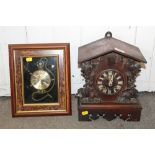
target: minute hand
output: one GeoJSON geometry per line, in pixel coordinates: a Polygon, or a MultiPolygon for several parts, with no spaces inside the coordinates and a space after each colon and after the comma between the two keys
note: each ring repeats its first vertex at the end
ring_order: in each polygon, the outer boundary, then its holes
{"type": "Polygon", "coordinates": [[[113,82],[113,75],[112,75],[109,81],[109,86],[112,86],[113,82]]]}

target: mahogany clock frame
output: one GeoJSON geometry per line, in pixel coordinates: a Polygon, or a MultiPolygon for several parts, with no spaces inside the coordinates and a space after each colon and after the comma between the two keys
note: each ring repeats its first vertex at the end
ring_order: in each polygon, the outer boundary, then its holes
{"type": "Polygon", "coordinates": [[[12,113],[12,117],[19,117],[34,116],[38,116],[67,115],[71,115],[71,94],[70,73],[70,44],[68,43],[50,43],[46,44],[13,44],[9,45],[9,60],[10,70],[11,92],[11,97],[12,113]],[[64,52],[55,53],[53,54],[57,54],[59,58],[59,65],[58,72],[60,73],[59,77],[58,94],[59,92],[58,105],[52,104],[52,103],[47,105],[41,104],[26,105],[23,103],[22,90],[23,86],[21,66],[21,61],[23,56],[26,57],[32,57],[33,59],[33,56],[37,57],[41,57],[52,56],[54,50],[61,50],[64,52]]]}

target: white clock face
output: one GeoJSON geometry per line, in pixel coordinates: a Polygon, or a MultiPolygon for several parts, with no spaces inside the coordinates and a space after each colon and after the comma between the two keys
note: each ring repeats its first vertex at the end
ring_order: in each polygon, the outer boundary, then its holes
{"type": "Polygon", "coordinates": [[[107,69],[109,70],[105,70],[102,72],[101,73],[97,79],[97,86],[98,90],[104,94],[109,95],[114,95],[121,91],[122,88],[124,84],[123,76],[122,75],[119,71],[111,69],[107,69]]]}

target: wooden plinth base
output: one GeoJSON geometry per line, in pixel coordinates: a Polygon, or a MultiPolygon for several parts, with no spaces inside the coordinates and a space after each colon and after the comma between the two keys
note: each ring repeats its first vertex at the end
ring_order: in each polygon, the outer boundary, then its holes
{"type": "Polygon", "coordinates": [[[138,103],[128,104],[124,103],[104,103],[96,104],[90,103],[85,104],[83,103],[79,103],[79,100],[78,102],[78,115],[79,121],[90,121],[98,119],[99,117],[103,117],[103,118],[108,120],[109,121],[110,121],[118,117],[121,119],[128,121],[140,121],[141,112],[142,108],[140,104],[138,103]]]}

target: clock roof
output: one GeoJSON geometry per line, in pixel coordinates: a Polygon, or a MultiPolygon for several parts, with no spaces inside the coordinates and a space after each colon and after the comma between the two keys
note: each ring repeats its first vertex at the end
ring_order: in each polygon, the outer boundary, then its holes
{"type": "Polygon", "coordinates": [[[115,52],[117,53],[133,59],[137,61],[146,63],[147,62],[143,55],[142,54],[139,48],[135,46],[122,41],[112,37],[112,33],[111,32],[107,32],[105,35],[105,38],[103,38],[99,40],[92,42],[83,46],[79,47],[78,60],[79,63],[95,58],[99,56],[107,54],[111,52],[115,52]]]}

